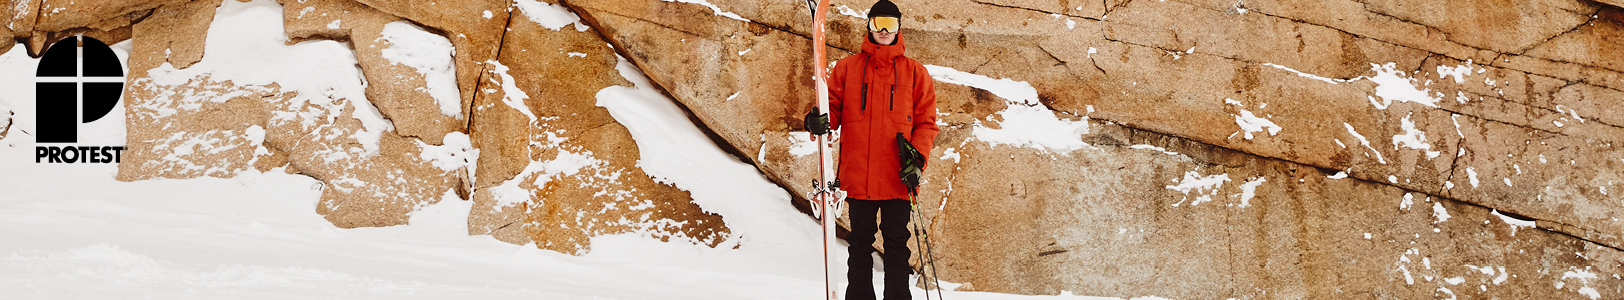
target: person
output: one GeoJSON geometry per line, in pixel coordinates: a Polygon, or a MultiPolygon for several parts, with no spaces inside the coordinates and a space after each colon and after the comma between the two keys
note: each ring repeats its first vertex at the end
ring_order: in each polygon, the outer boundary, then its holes
{"type": "Polygon", "coordinates": [[[899,33],[903,14],[890,0],[878,0],[868,13],[868,33],[859,53],[840,60],[832,72],[828,90],[830,113],[821,113],[814,107],[805,120],[806,128],[814,134],[828,134],[832,127],[841,135],[837,180],[846,192],[852,226],[847,238],[849,245],[847,299],[875,299],[870,268],[876,229],[883,234],[884,299],[910,299],[908,276],[913,270],[909,267],[908,228],[913,198],[925,160],[920,153],[929,154],[938,131],[934,81],[921,63],[904,55],[905,39],[899,33]],[[881,219],[876,227],[876,214],[881,219]]]}

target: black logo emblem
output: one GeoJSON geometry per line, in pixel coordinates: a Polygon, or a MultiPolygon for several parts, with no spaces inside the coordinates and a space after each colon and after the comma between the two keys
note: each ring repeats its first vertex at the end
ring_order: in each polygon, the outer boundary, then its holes
{"type": "Polygon", "coordinates": [[[119,98],[123,91],[123,70],[119,59],[108,45],[93,38],[83,38],[83,64],[79,65],[80,49],[77,37],[69,37],[54,44],[44,54],[37,69],[36,96],[37,131],[36,143],[76,143],[78,138],[78,125],[95,121],[107,115],[118,103],[119,98]],[[79,77],[111,79],[116,78],[117,82],[89,82],[79,77]],[[79,92],[83,92],[83,122],[78,118],[80,114],[79,92]]]}
{"type": "MultiPolygon", "coordinates": [[[[37,143],[78,143],[79,124],[93,122],[104,117],[117,105],[124,88],[122,63],[110,47],[101,41],[91,38],[70,37],[54,43],[43,55],[36,71],[36,128],[35,137],[37,143]]],[[[36,162],[65,163],[119,163],[124,146],[68,146],[36,146],[36,162]]]]}

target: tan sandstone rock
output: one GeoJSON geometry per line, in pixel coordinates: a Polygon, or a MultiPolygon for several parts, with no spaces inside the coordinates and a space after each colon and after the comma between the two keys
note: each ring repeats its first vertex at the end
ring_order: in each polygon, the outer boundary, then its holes
{"type": "MultiPolygon", "coordinates": [[[[433,70],[427,68],[455,69],[453,64],[416,66],[404,64],[395,60],[408,59],[407,63],[428,63],[417,56],[442,55],[447,63],[452,62],[452,53],[413,53],[424,48],[411,48],[418,45],[394,45],[385,34],[387,26],[395,26],[387,31],[398,34],[430,35],[422,29],[401,19],[350,0],[329,1],[285,1],[284,19],[289,36],[297,39],[318,38],[349,40],[356,51],[357,59],[367,78],[367,95],[385,117],[394,121],[397,132],[404,136],[419,139],[431,145],[443,145],[441,138],[448,133],[462,131],[467,122],[462,107],[455,77],[432,77],[433,70]],[[442,107],[442,100],[451,107],[442,107]]],[[[423,42],[419,40],[406,40],[401,42],[423,42]]]]}
{"type": "Polygon", "coordinates": [[[9,51],[15,43],[13,31],[12,27],[14,27],[12,9],[13,1],[8,0],[0,3],[0,13],[5,13],[0,19],[3,19],[5,26],[0,27],[0,54],[3,54],[9,51]]]}
{"type": "MultiPolygon", "coordinates": [[[[1059,151],[988,142],[973,132],[1005,127],[1008,102],[987,90],[938,82],[942,131],[921,193],[922,225],[931,228],[939,275],[966,290],[1035,294],[1072,293],[1124,297],[1151,295],[1178,298],[1589,298],[1617,296],[1620,259],[1624,182],[1624,121],[1617,106],[1624,97],[1624,64],[1613,52],[1624,26],[1617,7],[1582,1],[1546,0],[1506,4],[1488,1],[1082,1],[992,0],[934,2],[902,1],[909,55],[922,62],[983,76],[1028,82],[1056,119],[1087,125],[1081,150],[1059,151]],[[1242,115],[1270,121],[1279,133],[1242,129],[1242,115]]],[[[722,144],[799,196],[816,174],[799,118],[812,103],[809,21],[803,2],[709,1],[717,7],[653,0],[574,0],[564,4],[582,16],[582,25],[545,29],[505,1],[282,1],[289,42],[328,39],[350,42],[367,83],[364,99],[294,93],[276,85],[246,85],[199,76],[179,85],[144,77],[157,67],[185,68],[207,58],[202,44],[218,0],[48,3],[10,0],[9,36],[25,37],[34,55],[49,42],[79,32],[111,43],[135,36],[127,98],[130,148],[118,179],[232,177],[249,168],[304,173],[325,183],[318,211],[339,227],[403,225],[414,208],[443,199],[471,199],[470,233],[567,253],[586,253],[592,236],[630,233],[716,246],[732,237],[720,216],[703,211],[681,190],[650,178],[637,165],[638,149],[626,130],[595,103],[600,89],[629,83],[615,72],[618,53],[647,73],[658,88],[685,106],[722,144]],[[459,114],[442,114],[423,72],[388,59],[384,29],[407,24],[452,43],[459,114]],[[423,157],[464,130],[479,153],[476,168],[445,167],[423,157]],[[369,130],[358,117],[374,107],[395,126],[378,134],[375,152],[354,134],[369,130]]],[[[859,13],[872,2],[836,0],[829,26],[831,61],[856,51],[863,29],[859,13]]]]}
{"type": "MultiPolygon", "coordinates": [[[[6,27],[0,30],[0,37],[23,41],[31,57],[37,57],[42,54],[46,46],[69,36],[82,35],[100,40],[108,44],[113,44],[130,38],[132,23],[148,16],[156,6],[178,0],[156,1],[129,1],[47,2],[43,0],[17,0],[4,3],[6,27]]],[[[10,44],[1,52],[9,51],[10,44]]]]}
{"type": "Polygon", "coordinates": [[[1616,55],[1607,55],[1624,46],[1624,27],[1624,8],[1614,7],[1603,7],[1586,23],[1574,28],[1570,32],[1557,36],[1527,52],[1528,55],[1552,60],[1582,64],[1614,71],[1624,71],[1624,59],[1616,55]]]}
{"type": "Polygon", "coordinates": [[[108,30],[128,26],[134,22],[147,16],[155,8],[168,4],[186,2],[182,0],[109,1],[87,0],[76,0],[74,1],[42,1],[38,7],[38,20],[33,29],[34,31],[49,32],[59,32],[75,28],[86,27],[102,30],[108,30]]]}
{"type": "MultiPolygon", "coordinates": [[[[405,225],[412,210],[445,199],[466,198],[466,170],[454,163],[429,159],[423,152],[448,150],[413,139],[363,123],[359,115],[376,113],[366,98],[350,98],[336,93],[286,91],[278,84],[240,84],[202,74],[189,78],[152,78],[185,73],[174,65],[209,60],[209,55],[196,50],[204,47],[206,27],[218,2],[198,1],[159,8],[148,24],[140,24],[142,35],[151,34],[154,38],[136,44],[132,52],[130,86],[125,94],[129,147],[117,178],[126,181],[158,178],[233,177],[252,167],[262,172],[285,166],[285,171],[305,174],[322,181],[325,190],[315,210],[339,227],[405,225]]],[[[386,86],[392,84],[381,80],[372,83],[386,86]]],[[[448,149],[456,153],[472,149],[448,149]]]]}
{"type": "Polygon", "coordinates": [[[359,2],[377,10],[415,22],[424,26],[436,29],[449,39],[456,48],[455,59],[456,79],[462,102],[462,111],[470,111],[476,88],[487,70],[483,70],[481,63],[495,58],[505,30],[511,6],[510,1],[494,0],[456,0],[408,1],[356,0],[359,2]]]}
{"type": "Polygon", "coordinates": [[[453,195],[460,186],[461,170],[443,170],[420,158],[424,144],[386,132],[380,138],[379,156],[366,156],[352,136],[364,126],[356,119],[349,99],[333,99],[326,105],[298,101],[296,95],[279,91],[275,86],[241,86],[199,78],[180,86],[162,85],[137,77],[125,99],[130,110],[128,151],[118,177],[126,181],[158,178],[233,177],[251,167],[263,172],[282,166],[323,181],[326,187],[316,211],[340,227],[383,226],[405,224],[409,213],[422,205],[436,202],[449,193],[453,195]],[[299,111],[333,111],[333,117],[318,123],[276,118],[272,115],[299,111]],[[196,105],[196,109],[166,109],[170,101],[196,105]],[[169,100],[177,94],[220,95],[169,100]]]}
{"type": "Polygon", "coordinates": [[[713,246],[731,238],[722,218],[693,204],[689,193],[653,179],[638,167],[639,151],[629,132],[603,108],[596,106],[598,92],[607,87],[631,84],[616,73],[617,54],[586,27],[564,26],[554,31],[530,20],[524,11],[513,12],[498,58],[493,62],[476,98],[470,131],[476,146],[481,149],[473,208],[469,221],[470,234],[490,234],[498,239],[519,244],[534,243],[536,247],[580,255],[590,250],[590,238],[597,235],[631,233],[713,246]]]}
{"type": "MultiPolygon", "coordinates": [[[[39,4],[43,0],[11,0],[8,12],[10,35],[19,41],[32,36],[35,23],[37,21],[39,4]]],[[[35,46],[25,42],[25,46],[28,46],[29,53],[31,57],[38,57],[44,49],[35,46]]]]}
{"type": "MultiPolygon", "coordinates": [[[[955,149],[956,164],[939,161],[929,172],[923,199],[947,199],[947,204],[922,205],[937,234],[943,277],[975,290],[1045,294],[1067,291],[1130,297],[1152,294],[1182,298],[1279,297],[1288,298],[1379,297],[1408,298],[1453,295],[1570,295],[1601,282],[1541,284],[1567,280],[1547,266],[1574,272],[1617,264],[1527,253],[1582,252],[1587,257],[1617,257],[1619,196],[1601,192],[1622,182],[1610,178],[1624,166],[1616,144],[1624,135],[1610,122],[1620,76],[1606,68],[1605,43],[1612,19],[1588,16],[1599,9],[1589,2],[1547,1],[1506,6],[1472,2],[1420,1],[1367,3],[1330,0],[1303,2],[1251,1],[1107,1],[1103,5],[1038,1],[903,3],[909,55],[927,64],[1031,83],[1043,104],[1062,118],[1088,117],[1096,130],[1081,138],[1092,146],[1067,153],[1045,153],[975,140],[967,131],[976,126],[996,127],[1003,100],[985,91],[938,83],[944,132],[937,149],[955,149]],[[1456,279],[1480,283],[1482,270],[1433,269],[1417,263],[1506,267],[1496,273],[1540,278],[1494,288],[1452,287],[1456,279]],[[1187,174],[1231,176],[1224,186],[1188,192],[1171,190],[1187,174]],[[1238,125],[1243,114],[1270,121],[1280,132],[1246,132],[1238,125]],[[1193,206],[1201,192],[1216,204],[1193,206]],[[1456,215],[1456,221],[1442,220],[1433,208],[1456,215]],[[1010,177],[1006,170],[1035,170],[1010,177]]],[[[811,98],[807,76],[784,67],[806,65],[805,50],[782,49],[790,54],[753,57],[763,43],[805,44],[809,23],[731,1],[711,1],[721,12],[697,5],[670,2],[585,0],[568,2],[711,129],[796,195],[807,192],[812,157],[793,149],[806,142],[790,134],[811,98]],[[761,89],[780,89],[775,99],[754,99],[761,89]],[[750,22],[715,16],[734,12],[750,22]]],[[[854,50],[860,18],[831,14],[830,47],[854,50]]],[[[863,10],[870,2],[835,1],[834,5],[863,10]]]]}
{"type": "Polygon", "coordinates": [[[20,34],[32,32],[36,10],[39,0],[8,0],[4,2],[5,6],[0,8],[4,8],[6,28],[9,32],[15,32],[20,34]]]}
{"type": "Polygon", "coordinates": [[[1463,44],[1503,53],[1514,53],[1528,49],[1533,45],[1570,30],[1587,22],[1598,7],[1594,2],[1573,0],[1550,0],[1513,2],[1510,6],[1503,2],[1487,1],[1412,1],[1387,0],[1383,1],[1370,1],[1365,4],[1367,10],[1410,22],[1426,25],[1447,33],[1450,40],[1463,44]]]}
{"type": "MultiPolygon", "coordinates": [[[[717,74],[713,76],[650,76],[652,81],[672,94],[675,99],[691,109],[697,118],[726,142],[739,150],[745,160],[754,159],[768,140],[785,138],[782,133],[799,126],[799,117],[811,105],[811,69],[785,66],[807,66],[811,63],[803,45],[810,40],[801,36],[753,23],[724,18],[712,23],[713,12],[702,6],[681,3],[659,2],[569,1],[571,6],[622,50],[647,74],[717,74]],[[755,84],[751,82],[781,82],[785,84],[755,84]],[[631,18],[626,16],[648,16],[648,20],[631,18]],[[779,133],[768,137],[769,132],[779,133]]],[[[787,183],[783,174],[768,172],[768,176],[790,187],[793,194],[804,195],[811,185],[804,182],[787,183]]]]}
{"type": "MultiPolygon", "coordinates": [[[[1073,113],[1083,113],[1090,104],[1100,111],[1092,115],[1155,131],[1187,136],[1198,141],[1332,169],[1352,170],[1353,176],[1441,195],[1447,186],[1461,184],[1455,162],[1445,154],[1461,152],[1456,146],[1463,135],[1450,136],[1457,123],[1471,123],[1473,118],[1483,118],[1572,135],[1578,138],[1564,144],[1584,144],[1583,139],[1601,139],[1590,149],[1612,149],[1611,142],[1624,137],[1615,127],[1575,120],[1601,118],[1599,111],[1588,116],[1537,100],[1562,84],[1512,69],[1479,74],[1477,66],[1462,78],[1466,85],[1441,77],[1439,67],[1456,67],[1464,63],[1458,61],[1422,63],[1420,52],[1384,50],[1393,46],[1376,43],[1354,43],[1360,51],[1384,56],[1363,55],[1366,63],[1396,62],[1395,70],[1420,70],[1397,75],[1414,79],[1413,84],[1439,98],[1440,111],[1398,103],[1382,110],[1367,97],[1376,94],[1377,84],[1367,79],[1348,82],[1320,82],[1294,73],[1292,67],[1203,54],[1198,45],[1194,51],[1144,46],[1132,42],[1118,44],[1107,41],[1096,53],[1056,54],[1068,67],[1084,60],[1100,69],[1093,81],[1085,76],[1082,84],[1091,88],[1058,90],[1084,91],[1083,97],[1055,97],[1050,106],[1073,113]],[[1286,129],[1280,135],[1249,140],[1237,138],[1233,125],[1239,109],[1252,111],[1286,129]],[[1399,147],[1390,137],[1406,134],[1405,121],[1426,134],[1431,149],[1422,150],[1399,147]],[[1470,101],[1456,101],[1457,92],[1479,94],[1470,101]],[[1234,99],[1243,105],[1226,105],[1225,99],[1234,99]],[[1361,146],[1361,137],[1373,145],[1367,148],[1361,146]],[[1556,110],[1568,111],[1569,117],[1562,117],[1556,110]],[[1101,90],[1116,90],[1120,93],[1097,93],[1101,90]],[[1323,101],[1291,101],[1295,99],[1318,99],[1323,101]],[[1365,117],[1349,114],[1363,110],[1365,117]]],[[[997,77],[1027,76],[1042,93],[1062,78],[1032,74],[1031,68],[1002,71],[977,66],[977,72],[997,77]]],[[[1591,170],[1614,170],[1611,164],[1551,166],[1565,171],[1542,173],[1568,181],[1591,181],[1591,170]]],[[[1045,48],[1055,54],[1093,46],[1085,42],[1045,48]]],[[[1116,12],[1131,11],[1135,5],[1180,6],[1177,2],[1148,2],[1129,4],[1116,12]]],[[[1507,163],[1494,168],[1521,169],[1528,164],[1507,163]]],[[[1530,215],[1542,219],[1566,219],[1558,215],[1530,215]]],[[[1597,228],[1613,228],[1611,222],[1593,222],[1597,228]]],[[[1480,204],[1493,200],[1467,198],[1480,204]]],[[[1519,207],[1499,207],[1503,210],[1520,211],[1519,207]]],[[[1089,76],[1084,68],[1071,68],[1089,76]]],[[[1580,202],[1591,201],[1578,198],[1565,199],[1580,202]]],[[[1602,186],[1588,186],[1580,189],[1598,189],[1602,186]]]]}
{"type": "Polygon", "coordinates": [[[196,0],[173,5],[160,7],[153,11],[152,15],[133,26],[133,34],[143,37],[133,41],[135,49],[149,50],[151,53],[133,53],[132,56],[146,56],[162,58],[157,60],[139,59],[131,59],[131,70],[145,70],[157,67],[154,63],[161,64],[167,62],[175,67],[184,69],[201,60],[204,55],[204,44],[209,24],[213,19],[214,12],[223,0],[196,0]]]}
{"type": "MultiPolygon", "coordinates": [[[[323,182],[323,195],[315,210],[339,227],[387,226],[407,223],[412,210],[445,199],[472,199],[482,208],[470,216],[471,234],[491,234],[502,240],[571,253],[585,253],[594,235],[632,233],[716,246],[731,237],[721,218],[694,205],[685,191],[655,181],[636,167],[637,148],[627,131],[595,103],[598,90],[628,83],[615,72],[615,53],[584,25],[553,32],[520,16],[510,16],[505,4],[459,3],[456,10],[390,4],[376,8],[353,1],[283,1],[282,12],[289,43],[328,39],[349,42],[366,83],[365,98],[348,98],[342,93],[302,93],[277,85],[239,84],[202,74],[179,82],[162,74],[188,74],[181,71],[207,59],[206,35],[220,1],[200,0],[159,5],[114,7],[147,12],[125,35],[137,35],[131,60],[131,86],[126,95],[130,150],[119,174],[119,180],[239,176],[249,169],[307,174],[323,182]],[[455,69],[452,85],[457,114],[446,114],[428,87],[431,76],[388,52],[404,43],[435,39],[428,35],[445,35],[456,52],[443,54],[455,69]],[[473,169],[431,159],[429,152],[472,151],[451,143],[474,114],[485,118],[472,126],[473,142],[488,151],[478,163],[487,172],[475,186],[473,169]],[[541,117],[533,120],[502,103],[508,97],[506,85],[529,96],[527,112],[541,117]],[[590,162],[566,173],[542,169],[540,163],[581,157],[590,162]],[[384,117],[392,129],[379,132],[364,120],[369,113],[384,117]],[[475,84],[482,83],[480,109],[468,110],[475,84]],[[403,30],[420,36],[396,40],[389,30],[403,30]],[[507,41],[504,59],[496,59],[497,41],[507,41]],[[465,22],[466,15],[481,15],[487,22],[465,22]],[[490,8],[479,14],[460,10],[490,8]],[[499,27],[514,22],[510,30],[499,27]]],[[[35,43],[95,28],[84,20],[52,15],[66,31],[40,32],[35,43]]]]}
{"type": "Polygon", "coordinates": [[[1454,295],[1461,297],[1575,297],[1579,288],[1606,289],[1594,281],[1581,283],[1549,270],[1594,272],[1615,267],[1619,253],[1616,249],[1525,226],[1518,216],[1497,215],[1482,207],[1351,178],[1334,179],[1325,170],[1213,148],[1178,138],[1095,122],[1090,129],[1093,140],[1164,147],[1160,149],[1107,146],[1061,154],[970,141],[957,148],[961,160],[940,160],[931,177],[951,180],[922,190],[930,220],[943,279],[981,290],[1051,295],[1063,290],[1078,294],[1130,297],[1152,294],[1180,298],[1421,298],[1454,295]],[[1206,188],[1175,189],[1191,177],[1223,176],[1229,180],[1206,188]],[[1580,253],[1589,260],[1573,255],[1549,255],[1555,252],[1580,253]],[[1196,158],[1179,153],[1204,153],[1209,158],[1196,158]],[[1011,177],[1010,169],[1032,170],[1011,177]],[[1550,282],[1565,282],[1569,286],[1553,287],[1550,282]]]}

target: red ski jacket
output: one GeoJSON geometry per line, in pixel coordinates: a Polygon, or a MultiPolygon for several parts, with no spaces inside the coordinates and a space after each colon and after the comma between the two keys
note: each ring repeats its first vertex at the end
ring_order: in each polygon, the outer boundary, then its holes
{"type": "Polygon", "coordinates": [[[904,56],[905,44],[902,36],[898,35],[894,45],[878,45],[865,37],[861,52],[840,60],[832,72],[829,89],[830,115],[830,126],[839,130],[841,135],[837,176],[850,198],[869,200],[909,199],[906,188],[899,178],[900,164],[895,138],[901,132],[928,160],[938,131],[936,100],[933,80],[921,63],[904,56]]]}

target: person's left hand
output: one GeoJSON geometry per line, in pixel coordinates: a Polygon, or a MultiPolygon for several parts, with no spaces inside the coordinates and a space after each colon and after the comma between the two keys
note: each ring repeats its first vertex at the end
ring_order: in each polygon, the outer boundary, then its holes
{"type": "Polygon", "coordinates": [[[920,169],[916,166],[905,166],[899,175],[902,181],[906,186],[910,194],[917,194],[917,188],[920,183],[920,169]]]}
{"type": "Polygon", "coordinates": [[[899,171],[899,177],[906,186],[911,195],[917,192],[917,188],[920,183],[920,175],[924,162],[924,157],[901,133],[897,133],[896,138],[896,142],[898,149],[899,160],[901,167],[899,171]]]}

